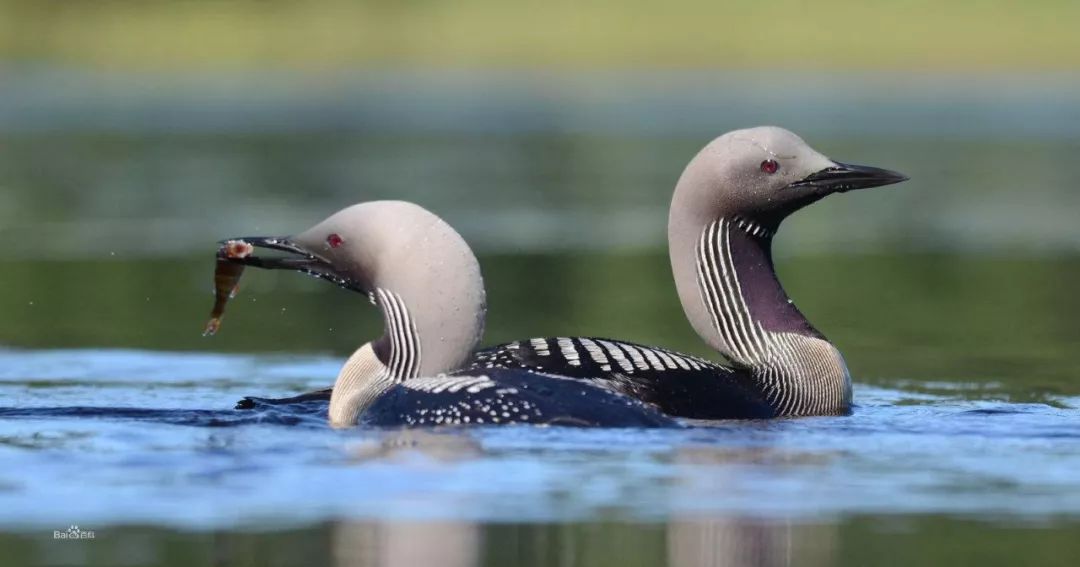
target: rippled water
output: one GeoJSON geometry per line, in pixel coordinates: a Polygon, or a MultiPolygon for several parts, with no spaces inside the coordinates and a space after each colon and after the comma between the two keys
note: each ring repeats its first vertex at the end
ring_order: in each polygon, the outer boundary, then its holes
{"type": "MultiPolygon", "coordinates": [[[[675,526],[684,521],[692,533],[730,522],[767,526],[831,526],[850,518],[889,516],[912,519],[939,516],[1005,524],[1054,524],[1067,531],[1080,510],[1080,426],[1075,415],[1080,396],[1057,396],[1048,404],[986,400],[974,384],[939,382],[912,388],[856,384],[857,407],[852,417],[700,424],[682,430],[624,431],[518,427],[427,431],[331,431],[319,410],[244,412],[230,409],[236,398],[254,392],[283,393],[322,386],[337,369],[339,359],[316,356],[213,355],[110,350],[0,351],[0,455],[6,466],[0,472],[0,522],[32,534],[79,524],[106,534],[116,525],[147,524],[183,530],[295,529],[332,522],[331,526],[441,522],[456,526],[569,523],[603,521],[675,526]]],[[[668,553],[689,552],[667,541],[668,553]]],[[[779,544],[761,544],[775,556],[779,544]]],[[[712,551],[730,554],[739,546],[712,551]]]]}
{"type": "Polygon", "coordinates": [[[338,359],[158,353],[135,351],[4,352],[0,356],[0,381],[9,407],[0,408],[0,438],[8,467],[0,476],[7,519],[47,526],[71,520],[96,525],[142,521],[189,527],[228,526],[255,521],[292,524],[336,518],[456,519],[487,522],[581,520],[601,516],[654,521],[681,515],[729,515],[778,519],[811,519],[865,513],[934,513],[1038,519],[1080,511],[1080,432],[1075,413],[1080,397],[1060,397],[1054,405],[972,400],[970,384],[936,383],[937,395],[861,384],[855,390],[858,405],[853,416],[755,422],[721,422],[672,431],[541,429],[526,427],[424,431],[333,431],[325,424],[324,403],[302,410],[233,411],[230,404],[246,393],[320,387],[337,371],[338,359]]]}
{"type": "Polygon", "coordinates": [[[51,72],[8,73],[0,96],[0,415],[0,556],[16,564],[264,564],[305,562],[345,565],[785,565],[974,563],[1072,565],[1080,554],[1080,328],[1078,196],[1080,125],[1073,80],[824,78],[658,75],[513,81],[504,76],[371,74],[299,92],[286,77],[207,78],[143,83],[141,78],[51,72]],[[330,430],[317,410],[237,412],[231,406],[242,395],[287,395],[329,384],[345,354],[379,332],[379,319],[360,296],[293,274],[249,271],[217,337],[199,336],[210,304],[213,241],[238,234],[295,232],[340,205],[371,198],[411,198],[445,215],[479,251],[490,298],[486,344],[538,335],[613,336],[709,356],[687,325],[673,290],[662,234],[671,187],[689,156],[722,130],[764,121],[789,126],[835,158],[895,168],[913,177],[897,187],[830,198],[791,219],[777,238],[778,269],[786,288],[808,317],[842,350],[857,380],[853,416],[703,424],[666,432],[524,428],[417,431],[330,430]],[[94,542],[55,541],[53,533],[74,526],[95,532],[94,542]]]}

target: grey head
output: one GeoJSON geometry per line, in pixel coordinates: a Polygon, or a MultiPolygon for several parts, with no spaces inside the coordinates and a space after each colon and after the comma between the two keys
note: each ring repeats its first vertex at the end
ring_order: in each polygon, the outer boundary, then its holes
{"type": "Polygon", "coordinates": [[[739,215],[753,220],[772,232],[790,214],[830,194],[897,183],[906,180],[906,176],[889,170],[843,163],[835,161],[813,149],[797,135],[785,129],[773,126],[764,126],[728,132],[707,144],[689,163],[678,182],[671,211],[672,224],[688,224],[680,216],[689,214],[712,218],[727,215],[739,215]]]}
{"type": "Polygon", "coordinates": [[[405,201],[375,201],[349,206],[299,234],[283,237],[248,237],[233,239],[251,244],[257,251],[238,261],[261,268],[297,270],[334,282],[340,286],[367,295],[382,311],[385,327],[384,336],[363,345],[347,362],[339,375],[331,403],[331,422],[349,426],[366,403],[391,384],[420,376],[431,376],[460,368],[482,338],[486,307],[485,293],[478,261],[463,238],[441,218],[419,206],[405,201]],[[270,256],[259,250],[278,252],[270,256]]]}

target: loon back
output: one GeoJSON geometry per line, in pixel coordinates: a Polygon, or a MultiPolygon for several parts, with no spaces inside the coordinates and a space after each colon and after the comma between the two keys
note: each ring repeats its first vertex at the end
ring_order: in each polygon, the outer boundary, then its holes
{"type": "Polygon", "coordinates": [[[518,370],[492,368],[482,372],[464,372],[453,375],[408,380],[395,385],[369,406],[360,419],[360,423],[377,426],[496,425],[518,424],[584,427],[627,427],[640,428],[677,427],[678,422],[641,401],[597,387],[582,381],[518,370]]]}
{"type": "MultiPolygon", "coordinates": [[[[537,338],[494,346],[476,352],[466,366],[451,375],[457,377],[471,377],[485,374],[502,378],[515,369],[560,376],[555,392],[571,391],[569,384],[578,383],[588,394],[593,388],[641,402],[653,410],[672,416],[695,419],[758,419],[776,417],[777,413],[753,386],[753,379],[749,374],[699,358],[659,348],[609,339],[576,337],[537,338]]],[[[294,405],[329,400],[332,389],[325,389],[285,398],[246,397],[237,403],[236,409],[253,409],[268,405],[294,405]]],[[[400,397],[411,395],[408,387],[398,388],[400,397]]],[[[515,381],[527,380],[526,373],[513,374],[515,381]]],[[[545,415],[558,415],[558,411],[548,410],[545,415]]],[[[533,379],[548,381],[546,376],[533,379]]]]}
{"type": "Polygon", "coordinates": [[[710,361],[660,348],[604,338],[566,337],[528,339],[487,348],[476,352],[462,373],[479,372],[494,368],[523,369],[560,375],[582,381],[606,390],[640,400],[668,415],[696,419],[754,419],[775,417],[779,414],[765,399],[749,373],[714,363],[710,361]]]}
{"type": "MultiPolygon", "coordinates": [[[[491,367],[482,371],[463,370],[453,374],[404,381],[389,388],[371,404],[359,418],[358,423],[374,426],[425,426],[525,424],[580,427],[639,428],[678,427],[678,422],[662,413],[654,406],[590,382],[514,369],[491,367]]],[[[327,413],[332,390],[326,389],[286,398],[246,397],[238,403],[236,409],[263,409],[286,406],[303,413],[327,413]]]]}

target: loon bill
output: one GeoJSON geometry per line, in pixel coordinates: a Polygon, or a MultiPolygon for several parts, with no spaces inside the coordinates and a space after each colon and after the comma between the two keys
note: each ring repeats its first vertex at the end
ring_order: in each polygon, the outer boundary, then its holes
{"type": "MultiPolygon", "coordinates": [[[[669,254],[678,295],[689,322],[701,338],[727,361],[720,364],[661,348],[608,339],[579,337],[535,338],[481,349],[448,365],[455,373],[474,374],[497,369],[522,370],[558,375],[635,399],[670,416],[700,419],[728,419],[847,414],[851,407],[851,376],[841,353],[808,321],[789,298],[775,275],[771,243],[782,221],[792,213],[831,194],[900,183],[908,177],[889,170],[836,162],[813,150],[798,136],[777,126],[732,131],[711,141],[692,159],[677,182],[670,208],[668,228],[669,254]]],[[[383,260],[370,253],[342,254],[340,234],[317,233],[324,241],[314,242],[309,230],[302,239],[241,239],[259,248],[277,248],[292,255],[275,261],[254,256],[243,260],[246,265],[300,270],[368,294],[371,286],[354,266],[383,260]]],[[[244,398],[237,408],[319,399],[331,399],[337,392],[330,389],[282,399],[244,398]]],[[[482,320],[482,305],[457,304],[461,312],[482,320]]],[[[426,309],[427,298],[419,298],[420,309],[426,309]]]]}

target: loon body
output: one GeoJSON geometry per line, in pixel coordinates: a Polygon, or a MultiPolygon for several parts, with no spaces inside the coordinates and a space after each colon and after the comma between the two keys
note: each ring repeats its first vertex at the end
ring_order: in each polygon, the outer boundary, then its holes
{"type": "MultiPolygon", "coordinates": [[[[530,371],[563,376],[612,393],[628,396],[671,416],[701,419],[725,419],[847,414],[851,406],[851,378],[842,354],[795,307],[775,275],[771,250],[773,238],[781,222],[792,213],[832,193],[899,183],[907,177],[889,170],[838,163],[813,150],[800,137],[779,127],[762,127],[730,132],[710,142],[689,164],[678,181],[671,204],[668,227],[669,252],[678,295],[690,323],[705,342],[727,360],[720,364],[660,348],[606,339],[575,337],[534,338],[479,350],[460,362],[459,373],[480,373],[496,369],[530,371]]],[[[330,389],[285,399],[246,398],[237,405],[241,408],[261,403],[286,403],[334,395],[330,389]]]]}

